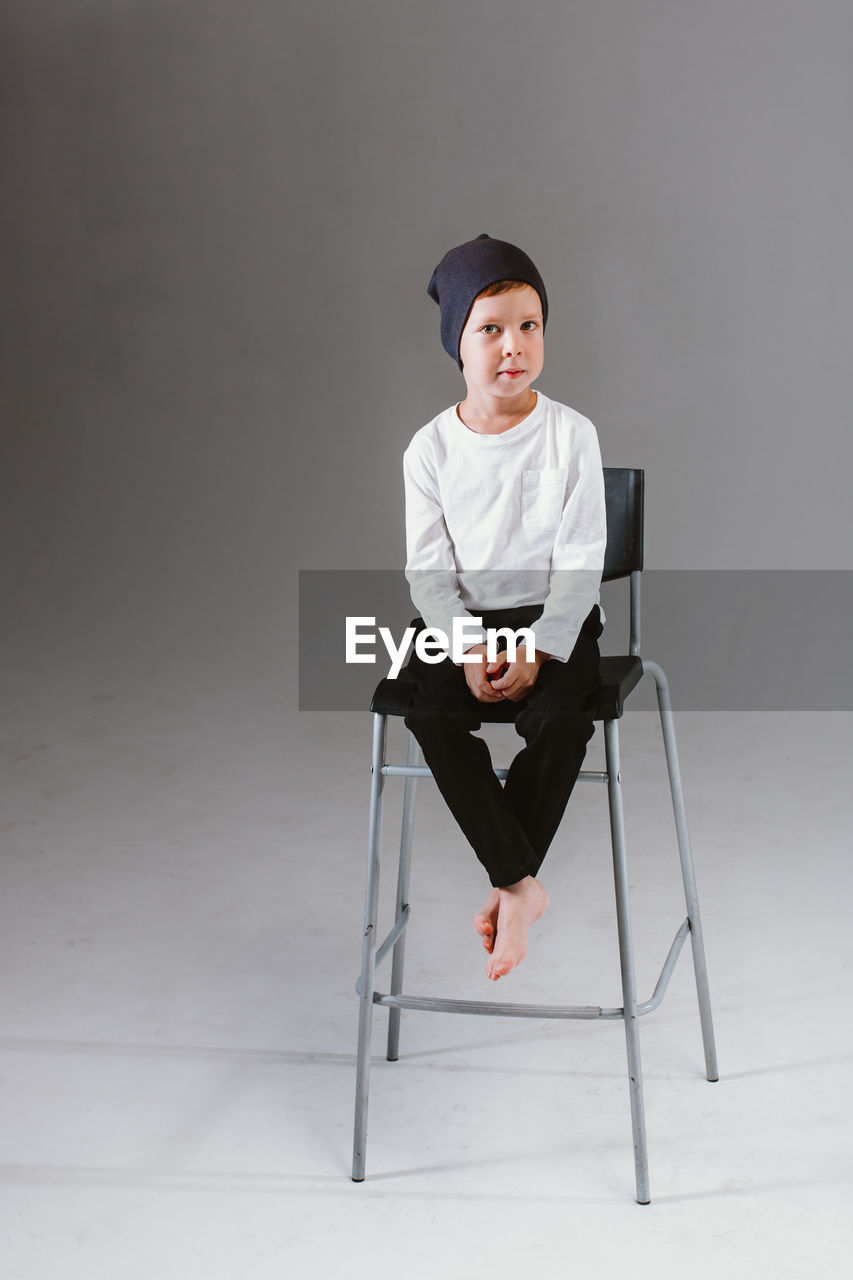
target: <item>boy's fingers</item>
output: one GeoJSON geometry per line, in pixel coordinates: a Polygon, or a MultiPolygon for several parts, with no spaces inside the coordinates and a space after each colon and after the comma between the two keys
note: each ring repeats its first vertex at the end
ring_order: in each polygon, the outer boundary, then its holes
{"type": "Polygon", "coordinates": [[[487,680],[479,678],[468,682],[470,691],[477,700],[484,701],[499,701],[502,695],[493,691],[493,686],[487,680]]]}
{"type": "Polygon", "coordinates": [[[495,684],[484,680],[480,686],[481,692],[478,696],[485,701],[500,701],[503,696],[501,692],[495,690],[495,684]]]}
{"type": "Polygon", "coordinates": [[[507,663],[508,651],[502,651],[498,653],[494,662],[489,662],[486,667],[487,672],[492,672],[496,670],[500,670],[507,663]]]}

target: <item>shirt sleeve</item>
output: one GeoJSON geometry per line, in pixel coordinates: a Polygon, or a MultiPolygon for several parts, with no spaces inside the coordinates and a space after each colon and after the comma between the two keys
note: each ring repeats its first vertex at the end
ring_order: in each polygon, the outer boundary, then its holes
{"type": "MultiPolygon", "coordinates": [[[[474,618],[462,602],[453,545],[444,519],[443,508],[434,468],[430,464],[428,445],[413,441],[404,454],[404,472],[407,558],[405,571],[413,603],[428,627],[440,628],[451,639],[453,618],[474,618]]],[[[465,629],[466,649],[486,638],[484,630],[469,623],[465,629]]]]}
{"type": "Polygon", "coordinates": [[[592,423],[585,419],[573,448],[567,484],[567,497],[552,553],[549,588],[542,615],[534,625],[537,647],[561,661],[568,661],[584,621],[598,598],[606,544],[606,517],[603,470],[596,431],[592,423]]]}

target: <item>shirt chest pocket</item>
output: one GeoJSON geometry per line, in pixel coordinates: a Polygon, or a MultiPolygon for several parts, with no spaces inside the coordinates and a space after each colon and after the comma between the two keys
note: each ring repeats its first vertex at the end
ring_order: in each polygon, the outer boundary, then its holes
{"type": "Polygon", "coordinates": [[[541,470],[522,470],[521,515],[522,524],[526,529],[557,532],[562,516],[568,472],[568,468],[552,468],[541,470]]]}

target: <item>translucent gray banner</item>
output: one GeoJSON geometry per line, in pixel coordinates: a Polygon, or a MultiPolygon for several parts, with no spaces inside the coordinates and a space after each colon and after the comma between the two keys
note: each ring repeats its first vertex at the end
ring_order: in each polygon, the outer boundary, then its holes
{"type": "MultiPolygon", "coordinates": [[[[853,653],[853,570],[653,570],[642,573],[642,655],[660,664],[668,674],[674,709],[720,711],[759,710],[853,711],[853,685],[848,664],[853,653]]],[[[393,661],[378,629],[385,628],[391,646],[398,649],[416,612],[403,571],[367,570],[304,570],[299,574],[299,710],[367,710],[375,684],[388,675],[393,661]],[[348,632],[351,652],[375,661],[346,662],[348,632]]],[[[602,585],[601,602],[607,619],[600,645],[603,655],[628,652],[628,583],[621,581],[602,585]]],[[[631,697],[632,706],[655,706],[649,677],[631,697]]]]}

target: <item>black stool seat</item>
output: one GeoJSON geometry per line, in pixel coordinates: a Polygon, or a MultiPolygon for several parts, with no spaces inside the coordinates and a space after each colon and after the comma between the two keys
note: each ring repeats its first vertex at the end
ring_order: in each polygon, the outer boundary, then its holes
{"type": "MultiPolygon", "coordinates": [[[[642,658],[636,656],[602,657],[600,664],[602,687],[593,719],[600,721],[620,718],[623,712],[624,701],[643,676],[642,658]]],[[[410,676],[403,674],[395,679],[386,678],[379,683],[374,693],[370,708],[371,712],[402,717],[407,714],[413,681],[410,676]]],[[[482,703],[482,721],[490,723],[511,723],[517,714],[518,704],[506,700],[498,703],[482,703]]]]}

